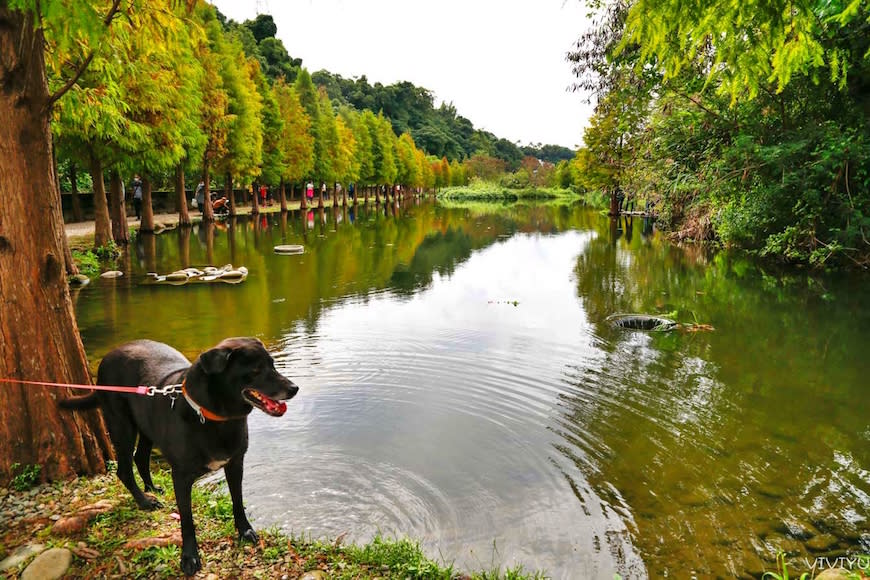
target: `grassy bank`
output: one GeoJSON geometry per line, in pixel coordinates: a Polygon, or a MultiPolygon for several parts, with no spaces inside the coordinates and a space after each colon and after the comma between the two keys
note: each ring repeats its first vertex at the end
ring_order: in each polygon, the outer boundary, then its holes
{"type": "MultiPolygon", "coordinates": [[[[154,469],[155,484],[167,491],[159,498],[165,506],[151,512],[140,511],[114,474],[44,485],[30,490],[0,489],[0,518],[5,524],[0,532],[0,561],[21,546],[37,543],[46,548],[59,547],[71,549],[74,554],[73,562],[65,577],[88,578],[166,578],[183,576],[180,569],[180,525],[176,518],[170,475],[165,469],[154,469]],[[99,500],[112,506],[109,510],[92,518],[82,530],[61,535],[51,529],[61,517],[76,513],[99,500]],[[145,546],[129,546],[129,540],[141,540],[145,546]]],[[[193,507],[203,567],[197,578],[298,578],[311,571],[318,577],[342,579],[403,579],[407,578],[492,580],[499,578],[514,580],[545,577],[524,572],[521,567],[466,573],[458,570],[450,563],[439,563],[427,557],[416,540],[377,538],[365,545],[344,545],[341,537],[331,541],[289,536],[276,529],[258,530],[260,545],[237,545],[232,515],[232,506],[222,483],[194,486],[193,507]]],[[[1,573],[17,579],[30,560],[1,573]]]]}
{"type": "Polygon", "coordinates": [[[507,188],[495,183],[480,181],[475,181],[466,186],[444,188],[437,193],[438,201],[473,201],[506,202],[541,200],[554,200],[558,199],[575,200],[580,198],[573,190],[557,188],[523,188],[519,189],[507,188]]]}

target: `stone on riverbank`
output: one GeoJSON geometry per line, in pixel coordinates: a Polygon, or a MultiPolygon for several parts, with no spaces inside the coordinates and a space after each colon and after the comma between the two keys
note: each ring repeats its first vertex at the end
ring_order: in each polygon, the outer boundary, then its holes
{"type": "Polygon", "coordinates": [[[72,562],[72,554],[70,550],[63,548],[52,548],[39,555],[24,571],[21,576],[21,580],[54,580],[62,577],[70,566],[72,562]]]}
{"type": "Polygon", "coordinates": [[[15,568],[35,554],[41,553],[46,547],[42,544],[28,544],[18,548],[11,554],[0,562],[0,572],[8,569],[15,568]]]}
{"type": "Polygon", "coordinates": [[[82,274],[78,274],[76,275],[70,276],[69,281],[70,286],[84,286],[89,284],[90,280],[88,277],[82,274]]]}

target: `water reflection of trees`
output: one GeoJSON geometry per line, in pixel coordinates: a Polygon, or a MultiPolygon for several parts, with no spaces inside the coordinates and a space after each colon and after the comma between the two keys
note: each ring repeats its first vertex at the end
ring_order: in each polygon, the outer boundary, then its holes
{"type": "Polygon", "coordinates": [[[577,292],[593,329],[594,354],[566,366],[556,430],[564,442],[559,451],[581,470],[602,500],[617,509],[624,505],[652,577],[686,575],[689,569],[702,576],[760,573],[764,564],[771,566],[775,548],[810,557],[813,538],[825,538],[827,554],[857,549],[869,540],[863,535],[868,512],[870,451],[866,435],[866,419],[853,403],[861,399],[868,366],[860,345],[867,344],[870,303],[853,289],[862,282],[844,277],[806,277],[723,253],[714,255],[701,248],[680,249],[656,239],[625,235],[603,220],[596,227],[598,234],[576,259],[577,292]],[[652,334],[621,331],[604,321],[613,312],[675,312],[680,321],[712,323],[716,332],[652,334]]]}

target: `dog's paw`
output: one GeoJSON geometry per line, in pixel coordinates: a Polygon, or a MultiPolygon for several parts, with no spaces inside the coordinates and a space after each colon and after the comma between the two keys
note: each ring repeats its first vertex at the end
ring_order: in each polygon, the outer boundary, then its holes
{"type": "Polygon", "coordinates": [[[142,501],[137,502],[140,509],[148,511],[152,511],[158,509],[162,507],[162,503],[156,498],[150,495],[145,495],[142,501]]]}
{"type": "Polygon", "coordinates": [[[248,529],[239,533],[239,543],[250,542],[254,544],[259,544],[259,538],[255,531],[251,528],[248,529]]]}
{"type": "Polygon", "coordinates": [[[201,569],[201,561],[197,552],[193,554],[182,554],[180,566],[185,575],[191,576],[201,569]]]}

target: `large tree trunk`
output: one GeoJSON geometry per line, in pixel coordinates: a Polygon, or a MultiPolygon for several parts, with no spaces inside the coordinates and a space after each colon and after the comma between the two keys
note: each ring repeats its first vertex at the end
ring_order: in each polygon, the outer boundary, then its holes
{"type": "Polygon", "coordinates": [[[214,216],[213,207],[211,202],[210,189],[210,172],[209,161],[206,157],[203,166],[204,198],[201,209],[202,215],[202,220],[207,222],[214,221],[214,216]]]}
{"type": "Polygon", "coordinates": [[[147,175],[142,175],[142,210],[140,226],[140,231],[150,232],[154,232],[154,216],[152,204],[152,183],[147,175]]]}
{"type": "Polygon", "coordinates": [[[102,163],[95,154],[91,153],[90,162],[90,169],[93,185],[93,194],[95,218],[95,232],[94,247],[97,248],[104,246],[111,240],[111,224],[103,174],[102,163]]]}
{"type": "Polygon", "coordinates": [[[129,241],[129,236],[127,223],[125,197],[121,177],[117,170],[112,170],[110,180],[110,204],[112,227],[112,233],[114,241],[120,245],[127,245],[129,241]]]}
{"type": "MultiPolygon", "coordinates": [[[[0,377],[74,383],[90,383],[86,358],[75,320],[68,287],[63,272],[63,225],[58,186],[52,170],[52,150],[44,59],[44,39],[31,16],[8,8],[8,2],[0,4],[0,153],[0,331],[0,377]]],[[[12,476],[11,464],[42,465],[42,478],[52,479],[105,471],[105,460],[112,454],[99,413],[68,413],[57,410],[57,400],[70,396],[66,390],[18,384],[0,385],[0,484],[5,486],[12,476]]]]}
{"type": "Polygon", "coordinates": [[[252,186],[252,198],[251,205],[252,203],[251,215],[259,215],[259,191],[258,184],[255,182],[252,186]]]}
{"type": "Polygon", "coordinates": [[[283,214],[288,211],[285,183],[282,177],[280,184],[279,194],[280,200],[280,209],[283,214]]]}
{"type": "Polygon", "coordinates": [[[184,172],[182,165],[180,164],[176,166],[175,175],[175,180],[176,202],[178,204],[179,212],[179,225],[184,226],[191,226],[191,221],[188,209],[185,187],[184,172]]]}
{"type": "Polygon", "coordinates": [[[80,222],[84,220],[77,184],[77,168],[75,163],[71,163],[69,169],[69,177],[71,184],[71,193],[73,220],[76,222],[80,222]]]}
{"type": "Polygon", "coordinates": [[[225,178],[225,195],[228,199],[229,203],[229,216],[236,216],[237,212],[235,196],[233,186],[231,173],[227,171],[225,178]]]}
{"type": "MultiPolygon", "coordinates": [[[[62,228],[62,237],[65,272],[67,276],[72,276],[80,274],[73,258],[65,233],[65,229],[62,228]]],[[[63,223],[62,204],[59,176],[57,170],[56,151],[52,150],[52,171],[54,184],[57,184],[57,200],[61,213],[61,219],[63,223]]]]}

